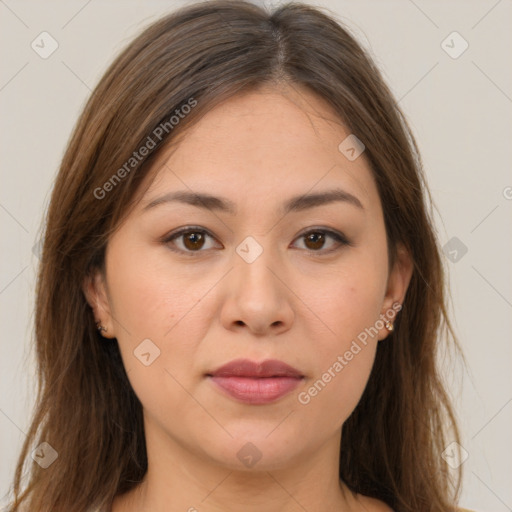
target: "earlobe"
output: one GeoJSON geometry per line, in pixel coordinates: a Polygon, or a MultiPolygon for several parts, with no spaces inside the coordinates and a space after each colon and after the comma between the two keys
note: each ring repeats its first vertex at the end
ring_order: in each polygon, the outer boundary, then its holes
{"type": "Polygon", "coordinates": [[[103,337],[114,337],[114,329],[110,307],[106,289],[105,280],[103,275],[98,269],[92,274],[88,274],[84,279],[82,289],[88,303],[93,311],[96,327],[103,337]]]}

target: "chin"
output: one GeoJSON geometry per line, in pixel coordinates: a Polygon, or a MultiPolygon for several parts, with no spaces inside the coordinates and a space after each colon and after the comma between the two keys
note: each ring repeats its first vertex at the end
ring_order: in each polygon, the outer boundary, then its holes
{"type": "Polygon", "coordinates": [[[268,435],[268,430],[263,431],[255,429],[245,429],[243,436],[232,432],[233,438],[227,436],[221,441],[217,439],[215,443],[215,451],[211,450],[213,442],[203,448],[216,463],[234,471],[270,471],[284,469],[295,464],[301,450],[298,444],[299,439],[295,440],[289,436],[275,433],[268,435]]]}

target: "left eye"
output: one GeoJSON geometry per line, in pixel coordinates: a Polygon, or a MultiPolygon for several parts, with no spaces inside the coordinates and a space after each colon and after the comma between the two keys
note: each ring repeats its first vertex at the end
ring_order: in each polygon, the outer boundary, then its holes
{"type": "MultiPolygon", "coordinates": [[[[211,243],[210,246],[206,243],[208,239],[215,240],[215,238],[203,229],[188,227],[180,230],[165,238],[164,243],[177,246],[177,249],[171,247],[172,251],[190,254],[200,252],[204,249],[210,249],[214,248],[211,243]]],[[[312,252],[333,252],[341,246],[351,245],[349,241],[340,233],[334,231],[323,229],[315,229],[302,234],[295,240],[303,240],[306,250],[312,252]],[[336,243],[331,244],[331,248],[325,250],[324,246],[329,238],[336,243]]]]}
{"type": "Polygon", "coordinates": [[[307,250],[314,252],[320,252],[321,249],[325,252],[331,252],[344,245],[350,245],[350,242],[340,233],[334,231],[322,229],[314,229],[299,235],[298,240],[303,240],[307,250]],[[324,246],[328,238],[335,241],[338,245],[333,248],[331,243],[331,249],[325,249],[324,246]]]}

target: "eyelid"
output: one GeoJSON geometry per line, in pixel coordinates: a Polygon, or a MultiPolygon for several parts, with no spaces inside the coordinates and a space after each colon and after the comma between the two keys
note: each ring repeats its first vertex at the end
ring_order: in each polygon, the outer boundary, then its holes
{"type": "Polygon", "coordinates": [[[321,232],[328,235],[332,236],[334,238],[339,240],[348,245],[353,245],[345,235],[341,232],[331,228],[320,226],[313,226],[307,228],[298,234],[296,238],[303,236],[310,233],[321,232]]]}

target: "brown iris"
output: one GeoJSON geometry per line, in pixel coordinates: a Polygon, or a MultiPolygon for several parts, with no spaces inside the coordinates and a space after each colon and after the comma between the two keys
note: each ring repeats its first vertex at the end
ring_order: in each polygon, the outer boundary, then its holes
{"type": "Polygon", "coordinates": [[[305,238],[305,243],[308,248],[313,249],[321,249],[323,246],[325,242],[325,235],[322,233],[316,232],[315,232],[308,234],[305,238]]]}
{"type": "Polygon", "coordinates": [[[201,248],[204,244],[205,239],[203,234],[198,232],[190,232],[184,235],[183,235],[185,247],[190,250],[196,250],[201,248]]]}

